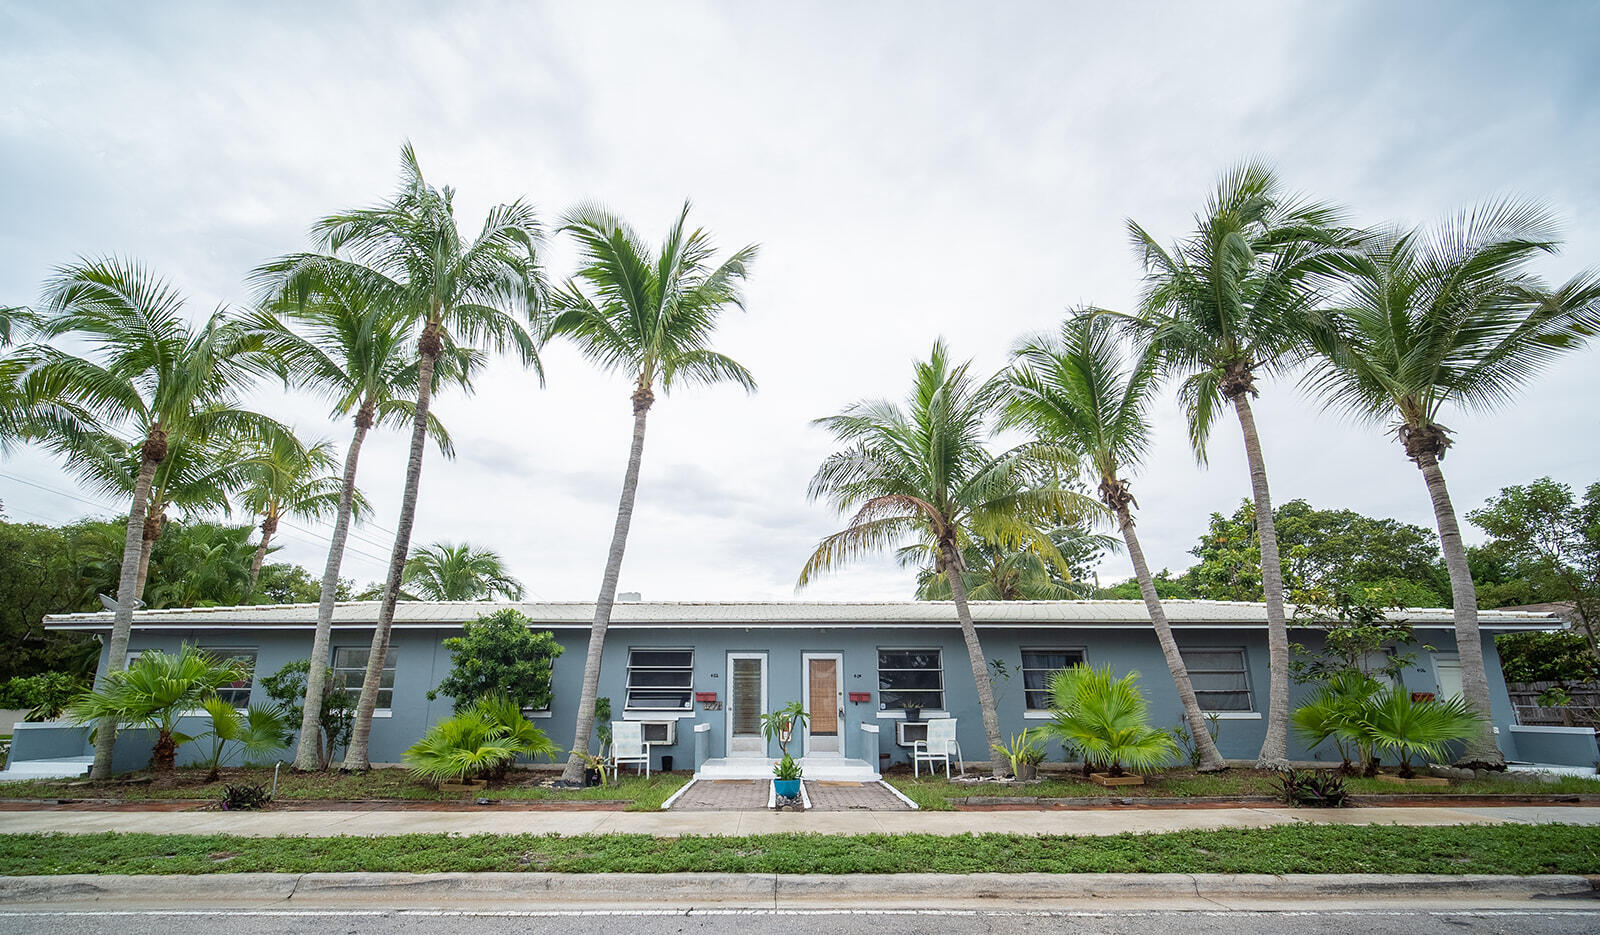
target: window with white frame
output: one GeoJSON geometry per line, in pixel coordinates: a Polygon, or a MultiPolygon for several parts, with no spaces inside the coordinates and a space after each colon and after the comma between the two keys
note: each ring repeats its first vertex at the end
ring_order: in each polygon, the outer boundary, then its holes
{"type": "MultiPolygon", "coordinates": [[[[333,663],[334,685],[347,691],[352,698],[358,699],[364,682],[366,667],[371,654],[370,646],[335,647],[332,659],[333,663]]],[[[392,648],[386,657],[380,678],[376,701],[376,709],[391,709],[395,674],[395,663],[392,648]]]]}
{"type": "Polygon", "coordinates": [[[679,649],[638,647],[629,649],[625,705],[626,710],[649,711],[693,711],[694,650],[690,649],[679,649]]]}
{"type": "Polygon", "coordinates": [[[1051,683],[1056,673],[1085,661],[1085,651],[1080,648],[1025,648],[1021,650],[1021,669],[1026,709],[1030,711],[1043,711],[1051,708],[1051,683]]]}
{"type": "Polygon", "coordinates": [[[937,649],[901,649],[879,648],[878,656],[879,710],[902,710],[909,706],[917,706],[925,710],[944,710],[941,651],[937,649]]]}
{"type": "Polygon", "coordinates": [[[216,660],[222,662],[238,662],[244,667],[245,673],[243,678],[221,687],[217,691],[218,696],[236,708],[247,708],[250,702],[258,651],[256,647],[245,647],[229,646],[224,647],[204,646],[202,650],[216,660]]]}
{"type": "Polygon", "coordinates": [[[1246,651],[1242,648],[1216,647],[1180,648],[1180,654],[1188,673],[1201,710],[1209,712],[1250,712],[1254,710],[1246,662],[1246,651]]]}

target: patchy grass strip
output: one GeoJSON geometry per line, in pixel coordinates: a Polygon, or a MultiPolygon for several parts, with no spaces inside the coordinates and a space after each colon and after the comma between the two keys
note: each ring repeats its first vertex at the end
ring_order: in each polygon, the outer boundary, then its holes
{"type": "Polygon", "coordinates": [[[1095,837],[1003,835],[876,835],[842,836],[801,834],[659,838],[643,835],[542,836],[538,835],[410,835],[386,837],[283,838],[131,834],[65,835],[0,835],[0,875],[39,875],[74,873],[183,874],[240,872],[449,871],[875,873],[1053,872],[1308,873],[1582,874],[1600,872],[1600,828],[1565,825],[1520,825],[1433,827],[1291,825],[1278,827],[1095,837]]]}

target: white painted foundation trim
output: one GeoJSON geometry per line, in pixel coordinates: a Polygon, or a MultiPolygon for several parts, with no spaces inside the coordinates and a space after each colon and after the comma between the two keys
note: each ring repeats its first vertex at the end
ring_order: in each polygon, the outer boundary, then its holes
{"type": "Polygon", "coordinates": [[[912,809],[915,810],[920,810],[920,806],[902,793],[894,786],[885,780],[880,779],[879,783],[892,794],[912,809]]]}
{"type": "Polygon", "coordinates": [[[659,810],[669,810],[672,806],[698,779],[691,777],[691,779],[686,783],[663,803],[659,810]]]}

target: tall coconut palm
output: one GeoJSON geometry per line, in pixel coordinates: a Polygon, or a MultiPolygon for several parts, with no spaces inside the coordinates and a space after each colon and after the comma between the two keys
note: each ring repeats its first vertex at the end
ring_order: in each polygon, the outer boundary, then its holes
{"type": "MultiPolygon", "coordinates": [[[[354,428],[346,452],[321,590],[294,766],[297,771],[313,771],[326,767],[319,737],[331,644],[331,627],[343,558],[357,502],[356,480],[360,451],[372,427],[413,421],[418,363],[408,351],[412,322],[409,316],[389,306],[383,289],[363,270],[335,262],[318,265],[303,257],[290,277],[267,266],[255,273],[264,302],[249,321],[266,346],[300,385],[316,392],[332,403],[332,416],[352,418],[354,428]]],[[[434,365],[434,391],[449,384],[466,388],[485,356],[471,347],[446,346],[434,365]]],[[[449,433],[431,411],[426,423],[443,456],[454,457],[449,433]]]]}
{"type": "MultiPolygon", "coordinates": [[[[112,258],[84,261],[58,269],[46,286],[38,331],[44,340],[16,350],[25,367],[20,390],[24,398],[67,403],[50,407],[48,426],[34,425],[35,438],[73,463],[85,450],[94,450],[107,431],[136,437],[140,461],[132,493],[107,661],[101,679],[124,669],[150,490],[171,446],[197,439],[255,435],[286,429],[267,417],[238,407],[239,394],[268,367],[258,342],[225,310],[217,310],[197,327],[188,322],[182,297],[172,286],[136,263],[112,258]],[[46,342],[70,334],[87,348],[81,357],[46,342]]],[[[92,779],[109,778],[117,722],[107,717],[97,732],[92,779]]]]}
{"type": "Polygon", "coordinates": [[[525,592],[521,583],[506,570],[501,556],[492,550],[473,547],[469,543],[456,544],[441,542],[415,549],[405,567],[403,584],[416,599],[435,601],[467,601],[491,599],[498,596],[511,600],[520,600],[525,592]]]}
{"type": "Polygon", "coordinates": [[[1062,444],[1078,455],[1121,531],[1145,603],[1199,753],[1201,771],[1223,770],[1227,765],[1214,744],[1143,553],[1131,511],[1137,504],[1122,471],[1136,469],[1149,448],[1150,430],[1144,412],[1155,383],[1156,357],[1148,351],[1128,363],[1119,349],[1111,318],[1089,312],[1068,319],[1057,336],[1039,335],[1020,342],[1013,351],[1013,365],[1005,375],[1006,401],[1002,425],[1027,428],[1043,439],[1062,444]]]}
{"type": "MultiPolygon", "coordinates": [[[[905,407],[883,400],[856,402],[840,414],[816,420],[847,447],[827,457],[814,476],[807,492],[812,499],[824,499],[840,513],[855,511],[847,527],[824,538],[802,568],[798,584],[801,588],[821,573],[913,537],[931,546],[937,557],[936,569],[948,579],[969,659],[989,748],[1001,745],[999,721],[984,654],[971,616],[964,574],[968,569],[962,552],[975,541],[987,541],[1005,549],[1030,548],[1060,568],[1064,563],[1048,535],[1057,524],[1098,512],[1099,505],[1053,480],[1076,469],[1070,454],[1057,446],[1035,445],[996,456],[985,448],[986,427],[998,398],[993,386],[979,386],[969,376],[970,362],[955,364],[942,340],[935,343],[928,360],[915,363],[913,388],[905,407]]],[[[991,758],[994,775],[1004,775],[1005,762],[991,758]]]]}
{"type": "MultiPolygon", "coordinates": [[[[715,247],[704,229],[685,230],[690,205],[686,203],[655,253],[629,225],[605,209],[586,205],[568,214],[563,226],[579,243],[581,268],[554,296],[555,314],[548,333],[571,339],[586,357],[608,371],[622,371],[632,378],[633,434],[613,533],[592,622],[574,736],[587,739],[592,731],[602,652],[611,615],[636,496],[647,420],[658,387],[665,394],[677,386],[731,382],[753,391],[754,380],[743,366],[709,346],[722,312],[730,307],[744,308],[742,286],[758,248],[750,244],[715,264],[715,247]]],[[[563,779],[579,781],[585,768],[578,743],[564,768],[563,779]]]]}
{"type": "MultiPolygon", "coordinates": [[[[336,511],[342,486],[340,477],[330,474],[338,460],[330,443],[322,440],[307,447],[292,439],[272,439],[246,453],[240,464],[246,481],[238,493],[239,504],[253,517],[260,517],[261,536],[252,557],[244,601],[248,603],[254,592],[262,564],[281,521],[288,516],[316,521],[336,511]]],[[[369,507],[357,490],[352,499],[353,514],[357,520],[369,507]]]]}
{"type": "Polygon", "coordinates": [[[1336,228],[1338,213],[1328,206],[1301,201],[1285,193],[1272,170],[1248,161],[1225,174],[1198,219],[1196,231],[1169,251],[1132,220],[1128,226],[1147,273],[1138,329],[1160,352],[1165,371],[1181,377],[1180,398],[1185,406],[1192,448],[1202,463],[1211,429],[1223,403],[1232,405],[1242,430],[1256,512],[1267,617],[1270,673],[1266,732],[1257,765],[1267,769],[1287,766],[1288,690],[1288,644],[1281,565],[1265,465],[1250,400],[1259,394],[1257,375],[1279,371],[1299,359],[1318,302],[1312,285],[1351,238],[1336,228]]]}
{"type": "Polygon", "coordinates": [[[1324,353],[1308,384],[1327,401],[1372,424],[1391,424],[1406,454],[1420,469],[1432,502],[1452,592],[1453,619],[1465,697],[1484,720],[1458,762],[1491,769],[1505,765],[1489,725],[1490,699],[1477,616],[1477,603],[1465,549],[1440,463],[1451,443],[1449,430],[1439,422],[1447,408],[1481,412],[1510,402],[1517,391],[1560,355],[1577,348],[1600,327],[1600,273],[1588,272],[1551,291],[1530,272],[1532,260],[1557,248],[1552,217],[1537,205],[1507,199],[1464,212],[1431,230],[1399,230],[1372,237],[1366,250],[1349,262],[1346,294],[1333,326],[1318,344],[1324,353]]]}
{"type": "Polygon", "coordinates": [[[543,236],[532,207],[520,201],[492,206],[476,238],[463,239],[453,212],[453,188],[436,188],[426,181],[410,143],[402,148],[402,178],[399,190],[387,202],[322,218],[312,227],[325,253],[290,255],[261,268],[257,275],[277,279],[286,295],[299,296],[337,275],[353,277],[380,304],[401,315],[417,333],[417,370],[410,450],[396,535],[344,769],[356,772],[369,769],[368,741],[414,521],[437,363],[456,344],[513,352],[525,363],[538,368],[537,344],[518,316],[535,317],[542,306],[543,276],[536,254],[543,236]]]}

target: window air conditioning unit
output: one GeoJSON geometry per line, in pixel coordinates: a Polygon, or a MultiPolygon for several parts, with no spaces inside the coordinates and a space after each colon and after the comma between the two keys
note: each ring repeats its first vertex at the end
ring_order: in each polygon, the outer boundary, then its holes
{"type": "Polygon", "coordinates": [[[910,747],[914,742],[927,741],[928,724],[924,721],[913,721],[897,720],[895,724],[895,733],[897,745],[910,747]]]}
{"type": "Polygon", "coordinates": [[[667,720],[665,721],[648,721],[642,722],[642,736],[645,743],[655,745],[675,745],[677,720],[667,720]]]}

